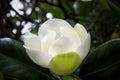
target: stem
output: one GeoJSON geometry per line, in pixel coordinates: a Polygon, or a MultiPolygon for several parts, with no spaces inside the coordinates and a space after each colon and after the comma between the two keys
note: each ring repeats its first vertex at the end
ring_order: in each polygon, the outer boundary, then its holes
{"type": "Polygon", "coordinates": [[[53,76],[57,79],[55,80],[61,80],[63,79],[59,76],[54,74],[53,76]]]}
{"type": "Polygon", "coordinates": [[[81,80],[81,78],[73,74],[71,75],[77,79],[77,80],[81,80]]]}

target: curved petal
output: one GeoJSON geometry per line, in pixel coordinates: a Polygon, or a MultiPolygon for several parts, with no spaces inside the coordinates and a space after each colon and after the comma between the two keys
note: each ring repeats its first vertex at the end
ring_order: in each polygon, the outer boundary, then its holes
{"type": "Polygon", "coordinates": [[[22,37],[23,40],[25,45],[28,47],[36,49],[40,49],[41,48],[40,43],[40,38],[33,34],[29,32],[24,35],[22,37]]]}
{"type": "Polygon", "coordinates": [[[69,27],[61,27],[60,30],[60,35],[63,37],[67,37],[70,38],[75,44],[77,48],[79,46],[81,42],[79,36],[75,30],[73,29],[75,28],[69,27]]]}
{"type": "Polygon", "coordinates": [[[40,29],[42,28],[39,28],[38,35],[41,39],[44,39],[42,38],[48,34],[48,29],[43,29],[45,28],[40,29]]]}
{"type": "Polygon", "coordinates": [[[40,50],[41,48],[40,38],[38,37],[34,37],[30,38],[28,42],[30,44],[25,45],[28,46],[30,48],[36,49],[40,50]]]}
{"type": "Polygon", "coordinates": [[[41,52],[41,51],[29,48],[24,45],[25,48],[27,52],[29,57],[37,64],[43,67],[48,68],[48,65],[52,57],[48,54],[46,53],[41,52]]]}
{"type": "Polygon", "coordinates": [[[88,53],[90,48],[91,38],[89,33],[88,32],[87,36],[80,46],[78,47],[77,52],[77,54],[78,52],[82,60],[85,58],[88,53]]]}
{"type": "Polygon", "coordinates": [[[56,33],[54,31],[48,30],[48,32],[43,38],[41,41],[41,49],[43,52],[47,52],[47,54],[50,47],[54,41],[56,36],[56,33]]]}
{"type": "Polygon", "coordinates": [[[86,37],[87,35],[88,34],[86,30],[83,26],[84,25],[78,24],[76,24],[74,28],[78,34],[82,42],[86,37]]]}
{"type": "Polygon", "coordinates": [[[35,37],[37,36],[29,32],[28,32],[26,33],[25,34],[21,36],[22,41],[23,40],[26,45],[27,45],[30,38],[35,37]]]}
{"type": "Polygon", "coordinates": [[[71,39],[64,37],[60,37],[62,38],[57,39],[50,48],[49,51],[49,52],[52,56],[56,56],[57,54],[64,53],[72,51],[75,51],[76,47],[74,44],[74,43],[71,39]]]}
{"type": "Polygon", "coordinates": [[[71,27],[71,25],[65,21],[61,19],[51,19],[49,20],[48,20],[42,24],[40,28],[39,29],[38,34],[42,34],[40,33],[41,29],[43,29],[54,30],[56,33],[58,37],[60,32],[60,27],[71,27]]]}

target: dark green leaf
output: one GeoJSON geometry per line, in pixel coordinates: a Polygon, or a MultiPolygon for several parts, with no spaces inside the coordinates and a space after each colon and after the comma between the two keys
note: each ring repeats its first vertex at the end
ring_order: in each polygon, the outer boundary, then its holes
{"type": "Polygon", "coordinates": [[[32,62],[30,58],[28,56],[25,49],[24,48],[22,43],[12,39],[8,38],[1,38],[0,41],[0,53],[4,53],[3,54],[13,58],[14,59],[16,59],[20,61],[35,67],[40,68],[40,67],[36,65],[36,64],[32,62]]]}
{"type": "Polygon", "coordinates": [[[118,0],[109,0],[117,6],[120,7],[120,1],[118,0]]]}
{"type": "Polygon", "coordinates": [[[31,63],[31,62],[24,48],[23,47],[22,43],[19,42],[9,38],[1,38],[0,41],[0,52],[3,53],[3,54],[16,59],[22,61],[26,63],[31,63]]]}
{"type": "Polygon", "coordinates": [[[107,9],[109,9],[109,6],[107,0],[95,0],[107,9]]]}
{"type": "Polygon", "coordinates": [[[10,79],[15,78],[21,80],[40,80],[41,79],[46,80],[50,80],[49,76],[42,72],[41,72],[38,70],[28,65],[16,60],[6,56],[0,53],[0,70],[5,76],[5,78],[10,79]]]}
{"type": "Polygon", "coordinates": [[[73,2],[75,1],[69,0],[61,0],[61,6],[63,6],[67,12],[68,13],[73,13],[74,11],[73,6],[73,2]]]}
{"type": "Polygon", "coordinates": [[[51,12],[54,18],[55,17],[58,18],[56,17],[62,18],[64,15],[61,9],[60,8],[51,6],[45,3],[41,3],[40,6],[41,8],[47,12],[51,12]]]}
{"type": "Polygon", "coordinates": [[[81,69],[79,74],[80,76],[83,80],[120,80],[120,74],[119,76],[120,68],[120,39],[115,39],[117,40],[112,40],[107,42],[100,46],[94,51],[87,56],[83,62],[82,66],[81,64],[81,69]]]}
{"type": "Polygon", "coordinates": [[[120,14],[120,5],[119,0],[95,0],[98,2],[106,8],[115,12],[118,14],[120,14]]]}
{"type": "Polygon", "coordinates": [[[115,11],[116,13],[120,15],[120,7],[119,7],[112,2],[113,1],[108,0],[108,4],[111,10],[115,11]]]}
{"type": "Polygon", "coordinates": [[[87,16],[85,15],[89,14],[90,11],[92,11],[93,1],[85,1],[77,0],[74,5],[75,5],[75,12],[80,16],[87,16]]]}
{"type": "MultiPolygon", "coordinates": [[[[8,38],[1,38],[0,41],[0,54],[1,52],[0,57],[0,71],[2,71],[5,75],[7,72],[7,75],[12,75],[12,78],[15,73],[17,76],[17,77],[21,77],[21,75],[19,75],[19,71],[19,69],[21,73],[20,74],[28,74],[26,77],[26,78],[31,76],[31,77],[34,77],[34,75],[30,74],[30,75],[26,72],[24,71],[31,69],[31,67],[33,68],[34,66],[34,69],[30,73],[32,73],[32,72],[33,71],[33,73],[35,73],[35,75],[38,75],[36,77],[40,76],[38,77],[42,77],[41,76],[45,77],[44,74],[49,74],[49,73],[48,69],[46,69],[42,68],[31,61],[28,56],[24,48],[23,47],[22,43],[19,42],[15,40],[8,38]],[[37,74],[35,71],[34,70],[38,70],[37,71],[37,74]],[[6,68],[7,66],[8,68],[8,69],[6,68]],[[23,65],[24,64],[26,65],[23,65]]],[[[29,80],[34,80],[33,78],[29,80]]]]}

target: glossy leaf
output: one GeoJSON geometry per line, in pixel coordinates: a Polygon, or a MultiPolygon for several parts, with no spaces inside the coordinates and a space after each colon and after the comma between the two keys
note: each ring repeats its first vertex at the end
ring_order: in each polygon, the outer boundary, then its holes
{"type": "Polygon", "coordinates": [[[3,53],[3,54],[11,57],[21,61],[29,63],[27,62],[31,63],[28,61],[30,60],[29,57],[28,57],[26,52],[22,45],[22,43],[16,41],[9,38],[1,38],[0,41],[0,52],[3,53]]]}
{"type": "Polygon", "coordinates": [[[31,60],[28,56],[25,49],[24,48],[22,43],[12,39],[8,38],[1,38],[0,41],[0,53],[2,53],[7,56],[12,57],[14,59],[18,60],[22,62],[30,65],[37,68],[41,68],[41,67],[37,65],[33,62],[31,60]]]}
{"type": "Polygon", "coordinates": [[[38,80],[42,79],[49,80],[49,76],[44,73],[39,71],[40,70],[37,70],[34,68],[28,65],[16,60],[2,54],[0,54],[0,70],[5,76],[5,78],[10,79],[15,78],[21,80],[38,80]]]}
{"type": "Polygon", "coordinates": [[[75,11],[79,16],[84,17],[82,16],[87,16],[88,13],[89,15],[89,13],[92,9],[93,5],[93,1],[84,1],[86,2],[79,0],[77,0],[74,4],[75,11]]]}
{"type": "Polygon", "coordinates": [[[119,71],[120,73],[120,39],[115,39],[117,40],[112,40],[105,43],[97,48],[96,50],[89,54],[83,62],[83,64],[81,66],[80,72],[79,74],[82,79],[83,80],[120,80],[119,71]]]}
{"type": "Polygon", "coordinates": [[[108,4],[111,10],[112,10],[118,14],[120,15],[120,7],[119,7],[111,1],[109,0],[108,0],[108,4]]]}
{"type": "Polygon", "coordinates": [[[49,80],[49,78],[44,75],[46,75],[50,76],[49,73],[48,69],[41,68],[41,67],[33,63],[29,58],[25,50],[22,45],[23,44],[15,40],[8,38],[1,38],[0,41],[0,71],[4,73],[2,74],[6,74],[4,75],[8,77],[13,77],[13,78],[15,77],[19,79],[19,78],[21,79],[22,77],[22,80],[34,80],[38,79],[37,80],[41,78],[39,77],[44,78],[49,80]],[[17,76],[14,76],[15,75],[17,76]]]}

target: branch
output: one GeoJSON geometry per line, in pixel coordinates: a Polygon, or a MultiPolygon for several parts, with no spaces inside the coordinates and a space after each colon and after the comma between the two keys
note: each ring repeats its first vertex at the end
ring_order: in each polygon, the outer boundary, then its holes
{"type": "Polygon", "coordinates": [[[74,16],[70,14],[68,14],[66,10],[63,6],[61,0],[58,0],[58,4],[56,4],[49,2],[46,0],[37,0],[38,2],[45,3],[52,6],[60,8],[63,12],[66,20],[66,18],[68,18],[72,19],[77,22],[81,21],[79,20],[81,19],[76,16],[74,16]]]}
{"type": "Polygon", "coordinates": [[[25,17],[21,15],[11,6],[9,7],[20,17],[25,20],[30,22],[34,22],[31,18],[25,17]]]}
{"type": "Polygon", "coordinates": [[[58,5],[60,9],[61,7],[61,9],[64,13],[65,17],[69,17],[68,16],[66,9],[63,7],[61,0],[58,0],[58,5]]]}
{"type": "Polygon", "coordinates": [[[35,8],[37,4],[37,0],[32,0],[35,1],[31,3],[33,3],[32,11],[31,11],[30,15],[27,16],[30,17],[31,17],[32,14],[35,9],[35,8]]]}

